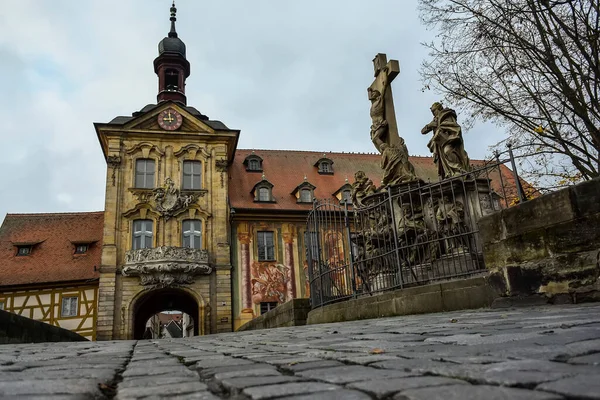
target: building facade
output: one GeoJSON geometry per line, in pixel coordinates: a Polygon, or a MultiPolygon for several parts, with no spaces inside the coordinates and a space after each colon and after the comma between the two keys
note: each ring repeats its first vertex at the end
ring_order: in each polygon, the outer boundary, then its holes
{"type": "MultiPolygon", "coordinates": [[[[119,116],[108,122],[94,124],[107,165],[105,207],[103,212],[53,214],[8,214],[0,229],[0,308],[72,330],[94,340],[142,339],[149,319],[161,311],[178,310],[190,316],[195,335],[233,331],[249,320],[293,298],[309,296],[304,237],[307,217],[315,198],[341,203],[350,200],[351,182],[357,170],[362,170],[375,183],[381,182],[380,156],[375,154],[324,153],[297,151],[236,149],[240,132],[206,116],[186,103],[185,82],[191,72],[185,45],[175,30],[175,7],[172,7],[170,32],[159,44],[159,55],[154,61],[154,69],[158,77],[157,103],[148,105],[128,116],[119,116]]],[[[419,178],[437,180],[435,165],[431,158],[413,156],[411,160],[419,178]]],[[[332,258],[342,245],[341,239],[332,234],[329,246],[332,258]]]]}

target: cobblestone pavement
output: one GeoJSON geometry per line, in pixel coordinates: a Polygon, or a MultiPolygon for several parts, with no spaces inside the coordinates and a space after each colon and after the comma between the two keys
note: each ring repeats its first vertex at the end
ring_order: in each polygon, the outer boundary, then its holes
{"type": "Polygon", "coordinates": [[[51,399],[107,398],[256,399],[406,399],[448,400],[461,399],[600,399],[600,305],[583,305],[505,310],[456,312],[215,335],[184,339],[137,341],[55,343],[0,346],[0,397],[51,399]]]}

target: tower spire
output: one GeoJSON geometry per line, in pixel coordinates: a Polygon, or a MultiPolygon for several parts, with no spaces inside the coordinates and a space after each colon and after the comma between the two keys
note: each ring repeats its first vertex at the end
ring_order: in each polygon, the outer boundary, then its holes
{"type": "Polygon", "coordinates": [[[167,36],[158,44],[159,55],[154,61],[154,69],[159,79],[159,91],[157,97],[158,102],[169,100],[178,101],[186,105],[185,86],[185,80],[190,74],[190,65],[186,58],[186,47],[182,40],[178,37],[175,26],[177,9],[174,0],[170,9],[170,18],[171,26],[167,36]]]}
{"type": "Polygon", "coordinates": [[[175,2],[174,0],[170,9],[170,16],[171,26],[169,34],[168,32],[168,37],[173,38],[177,38],[178,36],[176,30],[175,24],[176,20],[176,15],[177,9],[175,6],[175,2]]]}

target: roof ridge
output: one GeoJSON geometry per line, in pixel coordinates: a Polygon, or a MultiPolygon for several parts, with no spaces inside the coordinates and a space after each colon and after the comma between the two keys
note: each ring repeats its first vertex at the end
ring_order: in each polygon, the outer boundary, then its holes
{"type": "Polygon", "coordinates": [[[6,216],[18,217],[37,216],[76,216],[84,214],[104,214],[106,211],[82,211],[80,212],[61,212],[39,213],[7,213],[6,216]]]}
{"type": "MultiPolygon", "coordinates": [[[[247,149],[237,149],[237,151],[272,152],[302,153],[317,153],[321,154],[344,155],[380,155],[376,152],[350,152],[352,151],[344,152],[327,151],[307,150],[298,150],[276,149],[267,149],[249,148],[247,149]]],[[[432,156],[413,155],[409,154],[409,157],[413,158],[432,159],[432,156]]]]}

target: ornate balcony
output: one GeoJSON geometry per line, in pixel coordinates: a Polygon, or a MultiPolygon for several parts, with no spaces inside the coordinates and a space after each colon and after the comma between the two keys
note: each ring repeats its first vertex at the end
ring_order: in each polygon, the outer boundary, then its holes
{"type": "Polygon", "coordinates": [[[160,287],[165,287],[189,284],[194,283],[194,277],[198,275],[209,274],[212,272],[207,251],[198,249],[185,248],[166,246],[126,251],[125,263],[121,270],[122,276],[140,276],[140,282],[143,286],[160,287]]]}

